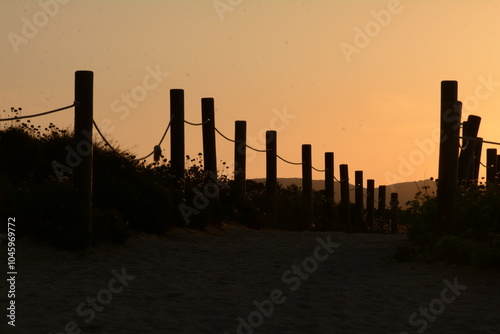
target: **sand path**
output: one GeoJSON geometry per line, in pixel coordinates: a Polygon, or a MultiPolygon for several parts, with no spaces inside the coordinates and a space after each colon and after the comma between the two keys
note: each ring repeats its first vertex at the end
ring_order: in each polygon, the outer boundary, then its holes
{"type": "MultiPolygon", "coordinates": [[[[249,333],[385,333],[451,333],[500,333],[500,278],[498,272],[487,272],[441,264],[399,263],[392,260],[396,245],[406,238],[402,235],[353,234],[340,233],[254,231],[227,227],[209,234],[178,230],[164,237],[141,235],[130,239],[124,247],[97,247],[83,254],[58,251],[29,239],[19,239],[17,247],[18,272],[16,294],[16,329],[6,325],[6,316],[2,315],[0,333],[82,333],[216,333],[220,334],[249,333]],[[419,315],[419,307],[434,308],[426,315],[419,315]],[[448,286],[444,279],[457,287],[442,291],[448,286]],[[413,313],[413,326],[408,322],[413,313]]],[[[7,303],[5,279],[1,282],[0,304],[4,314],[7,303]]]]}

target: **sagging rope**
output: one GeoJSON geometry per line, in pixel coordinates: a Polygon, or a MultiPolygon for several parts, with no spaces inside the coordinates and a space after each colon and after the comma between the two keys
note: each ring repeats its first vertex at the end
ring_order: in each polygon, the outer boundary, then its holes
{"type": "Polygon", "coordinates": [[[216,132],[224,138],[229,141],[235,143],[235,140],[233,140],[227,137],[223,134],[216,128],[215,127],[216,132]]]}
{"type": "Polygon", "coordinates": [[[318,172],[325,172],[328,170],[324,169],[326,170],[320,170],[316,168],[313,166],[311,166],[313,170],[314,170],[318,172]]]}
{"type": "MultiPolygon", "coordinates": [[[[171,125],[171,122],[173,118],[173,116],[172,116],[163,135],[160,140],[158,145],[155,145],[153,151],[147,155],[141,158],[135,158],[132,160],[139,161],[144,160],[154,154],[154,157],[155,161],[159,161],[159,159],[161,155],[161,145],[171,125]]],[[[93,119],[93,124],[95,127],[97,131],[106,144],[108,146],[116,153],[121,155],[109,142],[104,136],[98,127],[95,121],[93,119]]]]}
{"type": "Polygon", "coordinates": [[[32,118],[41,116],[53,113],[71,108],[75,106],[77,102],[76,102],[72,104],[72,105],[60,108],[45,112],[37,114],[22,116],[17,116],[10,118],[4,119],[0,119],[0,122],[5,121],[19,120],[21,119],[32,118]]]}
{"type": "Polygon", "coordinates": [[[262,150],[256,149],[252,147],[247,144],[246,147],[254,151],[264,153],[264,152],[268,152],[270,150],[265,149],[267,150],[262,150]]]}
{"type": "MultiPolygon", "coordinates": [[[[11,118],[1,119],[0,118],[0,122],[5,121],[19,120],[21,119],[32,118],[41,116],[61,111],[74,107],[75,107],[78,102],[76,101],[71,105],[60,108],[37,114],[22,116],[16,116],[11,118]]],[[[146,159],[155,153],[155,161],[157,161],[161,155],[161,145],[171,125],[171,122],[173,118],[173,114],[167,127],[158,145],[155,146],[152,152],[145,156],[141,158],[136,158],[132,160],[142,160],[146,159]]],[[[95,120],[92,120],[94,127],[105,143],[114,153],[120,154],[109,142],[105,137],[99,128],[95,120]]],[[[195,123],[184,120],[184,122],[190,125],[195,126],[201,126],[205,124],[211,120],[208,119],[201,123],[195,123]]],[[[254,151],[262,153],[270,151],[266,149],[264,150],[254,148],[247,144],[245,146],[254,151]]],[[[301,165],[304,163],[297,163],[291,162],[283,158],[278,155],[275,155],[280,159],[285,162],[294,165],[301,165]]],[[[235,141],[229,138],[223,134],[216,128],[215,129],[222,137],[231,142],[235,143],[235,141]]],[[[320,172],[324,172],[327,170],[320,170],[312,166],[311,166],[315,171],[320,172]]]]}
{"type": "Polygon", "coordinates": [[[304,163],[300,162],[300,163],[291,162],[283,158],[278,155],[276,155],[277,157],[278,158],[284,162],[289,164],[296,165],[301,165],[304,163]]]}
{"type": "Polygon", "coordinates": [[[96,129],[96,130],[103,140],[104,140],[105,144],[111,148],[111,150],[118,154],[120,154],[108,141],[104,136],[97,125],[95,121],[96,120],[92,120],[93,124],[96,129]]]}
{"type": "Polygon", "coordinates": [[[186,120],[184,120],[185,123],[193,126],[201,126],[209,122],[210,120],[211,119],[207,119],[207,120],[201,123],[196,123],[190,122],[186,120]]]}
{"type": "MultiPolygon", "coordinates": [[[[229,138],[223,134],[216,128],[215,129],[219,135],[220,135],[225,139],[231,142],[235,143],[236,141],[229,138]]],[[[247,144],[245,146],[250,149],[254,151],[264,153],[262,152],[267,152],[270,150],[264,149],[266,150],[257,149],[252,147],[247,144]]]]}

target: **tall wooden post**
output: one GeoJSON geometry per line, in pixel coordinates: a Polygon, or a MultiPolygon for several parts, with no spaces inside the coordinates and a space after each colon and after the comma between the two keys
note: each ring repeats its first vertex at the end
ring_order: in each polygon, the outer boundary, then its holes
{"type": "MultiPolygon", "coordinates": [[[[462,127],[462,137],[466,137],[467,132],[468,133],[467,129],[468,125],[468,121],[463,121],[462,124],[461,129],[462,127]]],[[[467,144],[468,141],[466,139],[462,138],[462,145],[461,143],[462,148],[465,148],[467,144]]],[[[459,173],[460,175],[460,171],[459,169],[459,173]]]]}
{"type": "Polygon", "coordinates": [[[391,233],[397,233],[398,231],[398,216],[399,206],[398,193],[391,193],[391,199],[390,203],[391,209],[391,233]]]}
{"type": "Polygon", "coordinates": [[[367,205],[366,203],[367,211],[367,221],[368,229],[373,232],[374,223],[373,225],[374,217],[374,200],[375,186],[374,188],[375,181],[372,179],[368,179],[367,182],[367,205]]]}
{"type": "Polygon", "coordinates": [[[352,232],[351,224],[350,211],[350,202],[349,189],[348,164],[342,164],[339,166],[340,172],[340,185],[341,191],[340,189],[341,195],[340,205],[341,219],[343,224],[344,230],[348,232],[352,232]]]}
{"type": "Polygon", "coordinates": [[[326,230],[333,230],[334,225],[333,223],[334,219],[333,215],[334,211],[334,152],[326,152],[324,156],[325,156],[325,183],[326,215],[323,228],[326,230]]]}
{"type": "Polygon", "coordinates": [[[497,183],[497,149],[491,148],[486,150],[486,156],[487,160],[486,163],[487,167],[486,172],[486,180],[487,184],[492,185],[497,183]]]}
{"type": "MultiPolygon", "coordinates": [[[[468,185],[471,179],[471,175],[473,168],[475,148],[477,142],[470,140],[465,140],[464,138],[462,146],[464,147],[460,154],[458,164],[458,178],[459,182],[468,185]]],[[[477,136],[480,124],[481,118],[473,115],[468,115],[468,121],[464,122],[463,137],[472,138],[477,138],[477,136]]]]}
{"type": "Polygon", "coordinates": [[[311,229],[313,222],[313,208],[312,185],[312,146],[308,144],[304,144],[302,147],[302,182],[303,194],[305,210],[305,218],[304,216],[305,229],[311,229]]]}
{"type": "Polygon", "coordinates": [[[365,228],[363,220],[363,207],[364,209],[363,200],[363,171],[355,171],[355,218],[356,224],[355,229],[359,231],[365,231],[365,228]]]}
{"type": "Polygon", "coordinates": [[[274,202],[276,200],[277,184],[277,131],[266,131],[266,190],[270,199],[274,202]]]}
{"type": "Polygon", "coordinates": [[[386,185],[382,185],[378,187],[378,218],[380,221],[382,225],[382,227],[385,227],[386,219],[386,185]]]}
{"type": "Polygon", "coordinates": [[[180,89],[171,89],[170,92],[171,131],[171,164],[174,176],[182,183],[182,187],[184,187],[185,152],[185,143],[184,120],[184,90],[180,89]]]}
{"type": "Polygon", "coordinates": [[[234,154],[235,158],[234,163],[234,178],[236,202],[240,203],[243,201],[246,195],[246,138],[247,126],[246,121],[238,120],[240,121],[235,121],[235,141],[234,154]]]}
{"type": "Polygon", "coordinates": [[[266,131],[266,190],[268,199],[269,207],[268,214],[269,218],[268,221],[268,225],[274,226],[276,222],[277,198],[277,131],[266,131]]]}
{"type": "Polygon", "coordinates": [[[203,144],[204,166],[204,170],[209,173],[213,178],[217,179],[217,170],[216,147],[215,122],[214,103],[214,98],[201,98],[202,116],[202,122],[203,144]]]}
{"type": "Polygon", "coordinates": [[[92,187],[93,165],[93,144],[92,140],[93,128],[93,87],[94,75],[92,71],[76,71],[75,76],[75,111],[74,142],[75,148],[80,160],[74,169],[74,187],[78,194],[82,212],[83,226],[82,231],[86,234],[83,238],[84,242],[84,246],[89,247],[91,244],[92,222],[92,187]]]}
{"type": "Polygon", "coordinates": [[[474,153],[474,161],[473,165],[474,167],[472,173],[472,179],[479,183],[479,173],[481,165],[482,146],[482,142],[483,138],[478,137],[477,139],[481,141],[476,142],[474,153]]]}
{"type": "Polygon", "coordinates": [[[332,204],[333,206],[334,198],[334,153],[332,152],[326,152],[324,156],[325,156],[325,195],[332,204]]]}
{"type": "Polygon", "coordinates": [[[441,81],[441,139],[439,155],[438,187],[437,194],[438,215],[437,230],[438,234],[442,235],[448,233],[453,233],[455,221],[456,202],[458,167],[459,139],[461,116],[461,102],[457,101],[458,85],[457,81],[441,81]]]}

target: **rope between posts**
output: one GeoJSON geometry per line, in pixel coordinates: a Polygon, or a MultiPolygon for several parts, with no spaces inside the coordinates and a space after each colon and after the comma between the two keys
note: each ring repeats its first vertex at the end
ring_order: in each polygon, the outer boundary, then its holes
{"type": "Polygon", "coordinates": [[[196,123],[190,122],[186,120],[184,120],[184,122],[190,125],[195,126],[200,126],[205,124],[209,122],[210,120],[211,119],[207,119],[206,121],[200,123],[196,123]]]}
{"type": "Polygon", "coordinates": [[[278,155],[276,155],[279,159],[289,164],[296,165],[301,165],[304,163],[300,162],[300,163],[291,162],[283,158],[278,155]]]}
{"type": "MultiPolygon", "coordinates": [[[[8,121],[24,119],[37,117],[65,110],[76,106],[78,102],[76,100],[72,105],[36,114],[23,116],[17,116],[9,118],[4,119],[0,119],[0,122],[4,121],[8,121]]],[[[92,120],[94,127],[105,143],[111,150],[118,154],[120,154],[110,143],[105,137],[99,128],[95,120],[92,120]]],[[[211,120],[209,118],[203,122],[199,123],[195,123],[184,120],[184,122],[190,125],[195,126],[201,126],[205,124],[211,120]]],[[[172,116],[164,133],[158,145],[159,147],[164,139],[171,125],[172,116]]],[[[264,148],[263,150],[254,148],[246,144],[246,147],[254,151],[263,153],[270,151],[264,148]]],[[[296,165],[301,165],[304,163],[297,163],[289,161],[283,158],[278,155],[276,155],[279,159],[289,164],[296,165]]],[[[216,128],[215,129],[218,134],[227,140],[234,143],[236,141],[229,138],[223,134],[216,128]]],[[[155,152],[153,151],[142,158],[134,159],[132,160],[142,160],[146,159],[152,155],[155,152]]],[[[325,172],[326,170],[321,170],[311,166],[315,171],[320,172],[325,172]]]]}
{"type": "Polygon", "coordinates": [[[215,129],[219,135],[220,135],[227,140],[231,142],[235,143],[235,140],[233,140],[227,137],[223,134],[216,128],[215,129]]]}
{"type": "MultiPolygon", "coordinates": [[[[287,160],[283,158],[278,155],[275,156],[286,163],[294,165],[300,165],[304,164],[302,162],[298,163],[292,162],[287,160]]],[[[247,144],[246,143],[246,147],[254,151],[264,153],[264,152],[268,152],[270,150],[264,149],[257,149],[252,147],[247,144]]],[[[225,139],[231,142],[235,143],[236,141],[232,139],[229,138],[223,134],[216,128],[215,129],[219,135],[220,135],[225,139]]],[[[324,172],[327,170],[320,170],[314,167],[315,166],[310,166],[316,171],[320,172],[324,172]]]]}
{"type": "MultiPolygon", "coordinates": [[[[95,121],[96,120],[93,120],[93,124],[101,137],[104,141],[111,149],[113,151],[116,153],[121,155],[109,142],[102,133],[98,127],[95,121]]],[[[160,146],[169,130],[173,116],[172,116],[163,135],[160,140],[157,146],[160,146]]],[[[141,158],[137,158],[131,159],[137,161],[138,161],[146,159],[155,153],[154,149],[152,152],[145,156],[141,158]]]]}
{"type": "Polygon", "coordinates": [[[50,111],[44,112],[37,114],[22,116],[17,116],[10,118],[4,119],[0,119],[0,122],[4,121],[21,120],[19,119],[32,118],[37,117],[53,113],[71,108],[75,106],[76,104],[76,102],[72,104],[72,105],[56,109],[50,111]]]}
{"type": "Polygon", "coordinates": [[[318,172],[326,172],[326,168],[325,170],[320,170],[314,167],[315,166],[310,166],[313,167],[311,168],[318,172]]]}
{"type": "Polygon", "coordinates": [[[268,152],[270,150],[265,149],[267,150],[262,150],[256,149],[252,147],[247,144],[246,147],[247,147],[252,150],[258,152],[262,152],[260,153],[264,152],[268,152]]]}
{"type": "Polygon", "coordinates": [[[104,141],[108,147],[109,146],[111,149],[111,150],[118,154],[121,154],[117,151],[116,151],[114,147],[112,147],[112,146],[104,136],[97,125],[95,121],[96,120],[92,120],[93,124],[96,129],[98,133],[104,141]]]}

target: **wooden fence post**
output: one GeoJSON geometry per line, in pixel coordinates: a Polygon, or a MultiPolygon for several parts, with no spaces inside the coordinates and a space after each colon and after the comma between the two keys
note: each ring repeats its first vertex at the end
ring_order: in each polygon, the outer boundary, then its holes
{"type": "Polygon", "coordinates": [[[481,141],[476,142],[474,153],[474,161],[473,166],[472,177],[471,178],[477,182],[475,183],[479,183],[479,173],[481,165],[482,146],[482,142],[483,138],[478,137],[477,139],[481,141]]]}
{"type": "Polygon", "coordinates": [[[266,131],[266,190],[270,199],[272,199],[273,203],[276,201],[277,183],[277,131],[266,131]]]}
{"type": "Polygon", "coordinates": [[[372,179],[368,179],[367,182],[367,205],[366,203],[367,211],[367,221],[368,229],[373,232],[374,208],[374,192],[375,186],[374,188],[375,181],[372,179]]]}
{"type": "Polygon", "coordinates": [[[487,152],[487,159],[486,166],[487,164],[486,173],[486,179],[487,185],[489,184],[490,186],[494,184],[497,184],[497,149],[492,148],[488,148],[486,154],[487,152]]]}
{"type": "Polygon", "coordinates": [[[184,113],[184,90],[180,89],[170,89],[170,101],[171,123],[171,163],[173,174],[182,184],[183,189],[184,187],[185,153],[184,113]]]}
{"type": "Polygon", "coordinates": [[[302,147],[302,182],[303,194],[305,210],[305,215],[304,219],[305,229],[310,229],[313,224],[313,208],[312,185],[312,146],[308,144],[304,144],[302,147]]]}
{"type": "Polygon", "coordinates": [[[457,188],[459,139],[461,116],[461,110],[462,104],[457,99],[458,85],[457,81],[441,81],[441,138],[439,156],[438,184],[437,197],[438,213],[437,230],[438,234],[443,235],[447,233],[453,233],[454,229],[455,219],[457,188]]]}
{"type": "Polygon", "coordinates": [[[203,144],[204,166],[204,170],[209,173],[212,178],[217,179],[217,170],[216,147],[215,124],[214,102],[214,98],[201,98],[202,116],[202,122],[203,144]]]}
{"type": "MultiPolygon", "coordinates": [[[[460,153],[458,164],[458,181],[466,186],[467,186],[471,180],[471,175],[473,168],[475,147],[477,143],[476,141],[468,140],[463,139],[462,143],[463,149],[460,153]]],[[[481,118],[473,115],[469,115],[467,122],[464,122],[463,131],[463,137],[477,138],[477,136],[480,124],[481,118]]]]}
{"type": "Polygon", "coordinates": [[[75,71],[75,114],[74,139],[75,151],[79,154],[81,161],[74,169],[74,187],[78,194],[82,211],[83,224],[84,224],[83,230],[86,235],[84,237],[84,246],[89,247],[91,244],[92,222],[92,187],[93,165],[93,144],[92,140],[93,128],[93,87],[94,75],[92,71],[75,71]]]}
{"type": "Polygon", "coordinates": [[[324,156],[325,156],[325,195],[332,203],[333,205],[334,199],[334,153],[332,152],[326,152],[324,156]]]}
{"type": "Polygon", "coordinates": [[[365,231],[365,228],[363,220],[363,207],[364,209],[363,200],[363,171],[355,171],[355,221],[356,223],[355,230],[360,231],[365,231]]]}
{"type": "Polygon", "coordinates": [[[235,121],[235,138],[234,155],[235,153],[234,162],[234,175],[235,195],[235,199],[239,205],[241,204],[245,198],[246,194],[246,138],[247,126],[246,121],[238,120],[240,121],[235,121]]]}
{"type": "Polygon", "coordinates": [[[380,221],[382,226],[380,227],[384,228],[386,223],[386,185],[382,185],[378,187],[378,218],[380,221]]]}
{"type": "Polygon", "coordinates": [[[391,209],[391,233],[397,233],[398,231],[398,214],[399,208],[398,193],[391,193],[391,199],[390,203],[391,209]]]}
{"type": "Polygon", "coordinates": [[[339,166],[340,170],[340,183],[341,191],[340,189],[341,194],[340,207],[341,219],[343,227],[346,232],[352,232],[351,226],[350,209],[349,181],[348,170],[348,164],[342,164],[339,166]]]}
{"type": "Polygon", "coordinates": [[[334,214],[334,152],[325,152],[325,183],[326,215],[324,223],[327,225],[322,227],[326,230],[333,230],[334,225],[333,221],[334,221],[333,213],[334,214]]]}
{"type": "Polygon", "coordinates": [[[266,189],[269,205],[268,216],[269,214],[268,226],[270,223],[273,227],[276,223],[277,197],[277,131],[266,131],[266,189]]]}

